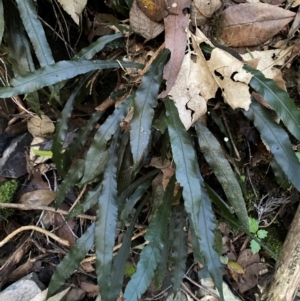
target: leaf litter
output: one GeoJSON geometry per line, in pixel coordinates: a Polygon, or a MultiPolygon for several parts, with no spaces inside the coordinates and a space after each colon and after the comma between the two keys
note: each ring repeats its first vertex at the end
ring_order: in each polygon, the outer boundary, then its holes
{"type": "MultiPolygon", "coordinates": [[[[252,78],[258,76],[243,68],[246,63],[260,71],[267,78],[273,80],[282,91],[286,91],[285,75],[294,67],[292,60],[297,57],[297,31],[299,27],[298,16],[293,10],[284,9],[271,3],[247,3],[233,4],[226,8],[220,1],[149,1],[137,0],[132,3],[128,0],[130,30],[140,35],[133,37],[125,20],[117,26],[109,22],[117,23],[118,19],[99,17],[100,11],[82,1],[59,2],[75,23],[79,24],[79,15],[87,22],[86,16],[91,13],[99,20],[89,25],[84,33],[90,42],[96,37],[120,31],[127,36],[132,52],[127,51],[127,57],[131,60],[152,64],[151,56],[156,52],[157,44],[154,39],[158,37],[159,45],[164,38],[166,48],[170,50],[170,59],[163,69],[164,90],[161,89],[158,98],[170,97],[177,107],[180,119],[186,130],[193,129],[194,124],[200,121],[221,132],[217,134],[218,140],[233,134],[230,144],[237,143],[243,163],[247,164],[247,156],[260,158],[255,163],[270,162],[268,147],[266,156],[261,155],[265,142],[258,138],[258,144],[248,134],[253,130],[241,114],[234,120],[230,120],[232,129],[228,127],[226,116],[230,118],[232,111],[257,109],[256,105],[251,105],[254,96],[266,108],[275,110],[273,118],[278,119],[278,115],[282,114],[277,107],[270,106],[269,97],[265,92],[264,97],[250,89],[252,78]],[[212,116],[213,122],[207,117],[211,111],[219,112],[224,111],[220,119],[212,116]],[[225,107],[220,98],[229,106],[224,115],[225,107]],[[187,12],[191,6],[191,17],[187,12]],[[165,30],[164,37],[159,35],[165,30]],[[192,28],[189,22],[198,28],[192,28]],[[293,26],[289,26],[294,19],[293,26]],[[84,12],[84,7],[89,9],[84,12]]],[[[50,151],[42,160],[35,160],[32,155],[22,157],[27,166],[25,171],[14,176],[19,178],[26,174],[32,179],[28,181],[20,180],[34,191],[19,190],[17,199],[21,204],[31,206],[51,206],[56,194],[56,187],[61,183],[53,169],[43,172],[52,157],[50,149],[44,149],[43,144],[52,139],[54,127],[52,120],[56,120],[59,113],[55,112],[50,118],[45,115],[42,120],[47,119],[48,124],[36,124],[32,122],[41,119],[33,116],[28,123],[28,131],[33,135],[47,140],[33,140],[31,148],[38,146],[38,151],[50,151]]],[[[232,231],[231,236],[223,234],[227,239],[222,251],[231,261],[226,264],[226,272],[231,281],[232,286],[242,294],[251,290],[259,284],[259,275],[265,267],[258,254],[253,255],[251,250],[240,247],[239,242],[247,243],[247,239],[235,239],[232,231]]],[[[78,228],[87,228],[87,223],[74,219],[66,220],[61,214],[48,212],[45,217],[34,215],[45,225],[54,231],[55,235],[73,246],[82,233],[78,228]]],[[[163,154],[156,151],[157,157],[153,156],[149,162],[142,162],[144,167],[157,169],[161,172],[152,182],[153,197],[158,194],[162,186],[165,192],[169,181],[176,169],[172,162],[172,154],[168,153],[163,141],[157,140],[163,154]]],[[[93,277],[77,274],[83,295],[94,298],[98,295],[98,286],[92,281],[95,271],[91,264],[86,272],[92,273],[93,277]]],[[[140,82],[140,77],[129,71],[114,79],[117,85],[110,87],[110,96],[121,91],[120,86],[129,85],[131,89],[140,82]],[[130,81],[135,76],[136,81],[130,81]]],[[[257,191],[274,189],[274,183],[264,183],[264,176],[253,169],[247,177],[255,196],[257,191]]],[[[85,191],[84,187],[80,193],[76,188],[72,189],[59,208],[66,213],[77,204],[85,191]]],[[[117,166],[130,175],[128,184],[135,173],[128,172],[133,163],[131,158],[127,158],[117,166]]],[[[127,92],[117,97],[109,97],[109,106],[87,104],[92,108],[99,106],[105,110],[110,106],[114,106],[115,100],[128,98],[127,92]]],[[[109,44],[109,50],[104,49],[102,55],[106,59],[111,59],[110,55],[118,46],[118,42],[109,44]]],[[[243,169],[236,166],[228,150],[226,143],[220,143],[228,160],[237,169],[243,169]]],[[[152,241],[151,248],[156,252],[159,248],[163,253],[163,233],[160,233],[159,247],[152,241]]],[[[81,154],[69,154],[73,156],[71,168],[83,158],[81,154]]],[[[151,139],[142,147],[143,153],[141,157],[145,161],[151,139]]],[[[90,83],[92,96],[97,99],[95,89],[96,75],[90,83]]],[[[150,221],[139,222],[138,227],[148,227],[150,221]]],[[[16,155],[23,153],[24,145],[15,149],[16,155]]],[[[38,233],[33,243],[37,245],[43,234],[38,233]]],[[[89,215],[96,215],[95,207],[89,206],[89,215]]],[[[125,233],[121,231],[114,237],[121,241],[125,233]]],[[[120,142],[120,147],[128,142],[124,136],[120,142]]],[[[131,118],[128,118],[126,129],[130,130],[131,118]]],[[[205,181],[210,181],[211,172],[207,172],[205,181]]],[[[159,258],[154,256],[150,258],[156,265],[159,258]]],[[[39,85],[35,88],[30,86],[30,92],[46,85],[39,85]]],[[[19,262],[16,262],[6,273],[10,273],[19,262]]],[[[158,101],[156,111],[161,108],[162,102],[158,101]]],[[[44,242],[37,248],[41,250],[45,247],[44,242]]],[[[17,78],[21,82],[27,83],[25,78],[17,78]]],[[[181,191],[177,182],[175,192],[181,191]]],[[[96,126],[103,127],[104,119],[96,126]]],[[[109,147],[111,141],[107,140],[105,146],[109,147]]],[[[80,167],[76,176],[80,180],[80,167]]],[[[270,142],[272,148],[276,147],[276,143],[270,142]]],[[[293,135],[294,130],[292,125],[289,129],[293,135]]],[[[3,90],[3,96],[14,95],[8,94],[3,90]]],[[[110,159],[104,158],[103,165],[110,159]]],[[[289,103],[286,110],[292,110],[289,103]]],[[[8,169],[18,168],[17,164],[8,169]]],[[[84,258],[77,257],[78,263],[84,258]]],[[[291,7],[299,5],[295,1],[291,7]]],[[[290,172],[286,170],[286,175],[290,177],[290,172]]],[[[195,258],[199,258],[194,248],[195,258]]],[[[1,176],[8,177],[3,171],[1,176]]],[[[27,141],[24,147],[30,147],[27,141]]],[[[15,250],[16,244],[9,251],[15,250]]],[[[113,3],[107,5],[115,8],[113,3]]],[[[62,158],[64,150],[60,149],[62,158]]],[[[145,247],[145,252],[150,249],[145,247]]],[[[55,84],[53,78],[51,84],[55,84]]]]}

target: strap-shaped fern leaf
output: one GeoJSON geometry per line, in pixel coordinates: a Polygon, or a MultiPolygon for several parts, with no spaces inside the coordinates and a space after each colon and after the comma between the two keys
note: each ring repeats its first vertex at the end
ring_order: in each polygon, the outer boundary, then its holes
{"type": "Polygon", "coordinates": [[[106,120],[100,127],[96,133],[89,149],[85,157],[85,163],[84,174],[80,184],[84,184],[92,180],[100,174],[102,173],[101,166],[105,166],[106,154],[105,156],[106,146],[107,142],[111,139],[111,137],[117,130],[121,121],[125,116],[127,112],[129,105],[131,101],[131,96],[128,99],[118,106],[112,114],[106,120]]]}
{"type": "Polygon", "coordinates": [[[229,202],[235,211],[244,229],[248,229],[249,227],[248,215],[246,206],[240,186],[223,152],[219,143],[207,127],[205,127],[202,123],[198,121],[195,125],[195,129],[198,137],[198,142],[200,146],[202,152],[207,162],[210,166],[214,172],[218,180],[222,186],[225,193],[229,202]]]}
{"type": "Polygon", "coordinates": [[[290,98],[287,92],[278,87],[274,80],[269,79],[265,77],[261,71],[254,69],[248,65],[244,65],[243,69],[253,74],[253,76],[250,82],[250,86],[262,95],[264,99],[277,113],[280,117],[284,124],[288,129],[292,135],[294,135],[300,141],[300,130],[299,132],[300,125],[300,109],[295,105],[294,100],[290,98]]]}
{"type": "Polygon", "coordinates": [[[177,293],[179,289],[183,279],[186,269],[186,262],[188,249],[187,248],[188,245],[187,240],[187,231],[184,230],[186,226],[186,213],[182,205],[181,207],[180,205],[179,210],[175,216],[175,221],[174,236],[171,247],[172,249],[171,260],[172,258],[172,275],[173,293],[177,293]]]}
{"type": "Polygon", "coordinates": [[[94,243],[94,238],[95,224],[93,223],[86,231],[77,241],[70,251],[56,268],[54,273],[51,279],[48,289],[48,294],[47,298],[53,295],[65,282],[75,270],[78,266],[81,261],[92,247],[94,243]]]}
{"type": "Polygon", "coordinates": [[[248,111],[243,111],[246,117],[254,122],[254,126],[258,129],[262,138],[268,145],[277,162],[284,172],[291,183],[300,191],[300,164],[294,152],[289,138],[286,132],[280,125],[275,122],[265,108],[260,104],[253,100],[248,111]]]}
{"type": "Polygon", "coordinates": [[[165,49],[158,55],[142,78],[141,83],[135,94],[134,101],[134,114],[131,122],[130,139],[132,153],[135,167],[139,164],[145,154],[146,149],[148,146],[151,134],[151,128],[154,115],[154,109],[157,104],[157,97],[162,79],[163,67],[166,63],[169,56],[169,51],[165,49]]]}
{"type": "Polygon", "coordinates": [[[24,26],[33,46],[36,55],[39,61],[41,67],[48,65],[54,64],[54,60],[52,54],[51,49],[49,45],[42,25],[38,17],[35,6],[32,0],[16,0],[18,7],[24,26]]]}
{"type": "Polygon", "coordinates": [[[83,174],[84,162],[83,160],[79,159],[69,171],[67,175],[64,179],[60,186],[55,203],[55,205],[56,209],[57,209],[59,205],[63,202],[66,195],[69,191],[81,178],[83,174]]]}
{"type": "Polygon", "coordinates": [[[79,61],[61,61],[52,65],[48,65],[35,71],[29,73],[22,77],[17,77],[11,80],[11,85],[14,87],[4,87],[0,88],[0,97],[5,98],[11,97],[15,95],[24,94],[36,91],[46,86],[50,86],[65,80],[73,78],[78,75],[87,73],[91,71],[102,69],[116,68],[120,68],[120,64],[126,68],[140,68],[143,66],[135,63],[125,62],[118,62],[110,60],[103,61],[99,60],[90,61],[84,60],[79,61]]]}
{"type": "MultiPolygon", "coordinates": [[[[78,95],[82,99],[89,92],[83,93],[86,89],[87,84],[90,80],[93,74],[87,74],[79,83],[71,94],[62,111],[61,116],[57,123],[52,145],[53,159],[59,172],[64,175],[69,168],[72,159],[76,153],[68,149],[66,150],[68,155],[62,153],[64,140],[65,141],[68,129],[68,125],[74,106],[76,99],[78,102],[78,95]]],[[[97,116],[101,117],[102,114],[100,112],[96,112],[90,119],[90,121],[93,125],[97,120],[97,116]]],[[[79,145],[76,144],[76,148],[82,148],[87,138],[87,134],[84,139],[78,141],[79,145]]],[[[90,124],[89,122],[85,128],[87,133],[90,128],[90,124]]],[[[74,148],[74,140],[71,145],[73,145],[72,148],[74,148]]]]}
{"type": "Polygon", "coordinates": [[[165,102],[168,127],[173,157],[176,167],[176,176],[177,180],[183,188],[183,195],[185,207],[191,221],[197,240],[197,244],[193,248],[200,250],[205,260],[205,264],[217,287],[222,298],[222,274],[221,265],[218,254],[213,248],[214,242],[214,236],[213,231],[216,225],[213,219],[213,214],[211,206],[209,206],[210,201],[205,188],[204,182],[201,176],[195,151],[190,137],[180,120],[177,109],[172,100],[168,99],[165,102]],[[212,258],[215,261],[211,262],[212,258]]]}
{"type": "Polygon", "coordinates": [[[137,266],[137,270],[127,285],[124,294],[125,301],[137,301],[140,297],[147,289],[154,275],[154,272],[161,257],[161,252],[165,243],[164,239],[171,214],[171,206],[175,198],[174,193],[175,180],[174,176],[169,182],[161,204],[153,218],[146,233],[145,238],[149,243],[142,251],[140,255],[140,259],[137,266]]]}
{"type": "Polygon", "coordinates": [[[87,47],[84,48],[73,57],[74,60],[88,60],[93,58],[96,53],[101,51],[106,45],[108,43],[112,41],[121,37],[122,37],[122,34],[120,33],[115,33],[117,34],[110,35],[106,35],[97,39],[97,40],[92,43],[87,47]]]}
{"type": "Polygon", "coordinates": [[[101,192],[102,187],[102,183],[100,183],[92,189],[88,191],[83,199],[75,205],[75,206],[69,213],[66,219],[70,219],[84,213],[97,204],[99,199],[99,196],[101,192]]]}
{"type": "Polygon", "coordinates": [[[118,149],[119,145],[118,142],[120,131],[120,129],[116,131],[113,137],[112,142],[108,150],[108,159],[105,167],[102,184],[103,185],[99,197],[96,221],[95,236],[96,260],[96,268],[98,284],[103,300],[109,300],[109,295],[111,283],[112,269],[113,249],[115,241],[115,231],[117,223],[117,218],[118,208],[116,204],[117,198],[117,177],[118,149]]]}

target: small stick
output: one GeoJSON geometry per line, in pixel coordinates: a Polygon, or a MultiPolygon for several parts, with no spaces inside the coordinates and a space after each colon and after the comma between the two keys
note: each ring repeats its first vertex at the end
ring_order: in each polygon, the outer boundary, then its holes
{"type": "MultiPolygon", "coordinates": [[[[59,209],[57,211],[55,208],[51,207],[43,206],[39,206],[24,204],[3,203],[2,203],[0,203],[0,208],[12,208],[20,210],[35,210],[48,211],[61,214],[66,216],[66,215],[70,214],[68,213],[70,212],[59,209]]],[[[76,217],[94,221],[96,220],[96,217],[94,216],[85,215],[83,214],[84,215],[79,215],[76,217]]]]}
{"type": "Polygon", "coordinates": [[[54,240],[67,247],[71,247],[70,246],[69,242],[60,238],[54,234],[48,231],[38,227],[31,225],[29,226],[24,226],[19,228],[11,233],[4,239],[0,242],[0,247],[2,247],[4,245],[16,235],[23,231],[32,230],[42,233],[47,236],[49,236],[54,240]]]}

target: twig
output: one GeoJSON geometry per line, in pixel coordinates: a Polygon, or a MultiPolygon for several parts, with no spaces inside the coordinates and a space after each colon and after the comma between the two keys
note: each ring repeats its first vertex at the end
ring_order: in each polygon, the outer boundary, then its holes
{"type": "Polygon", "coordinates": [[[201,300],[197,298],[193,293],[192,291],[191,293],[191,291],[182,281],[181,285],[186,293],[190,294],[196,301],[200,301],[201,300]]]}
{"type": "Polygon", "coordinates": [[[188,280],[188,281],[192,283],[199,288],[215,297],[219,299],[220,299],[218,295],[217,295],[209,289],[205,287],[202,285],[201,285],[186,275],[183,277],[188,280]]]}
{"type": "MultiPolygon", "coordinates": [[[[94,261],[96,260],[96,256],[94,255],[92,256],[87,258],[81,261],[81,264],[85,263],[89,263],[94,261]]],[[[136,239],[141,236],[142,236],[146,233],[147,229],[143,230],[132,237],[131,240],[132,241],[136,239]]],[[[115,251],[121,248],[122,244],[121,242],[120,244],[116,245],[113,249],[113,251],[115,251]]]]}
{"type": "Polygon", "coordinates": [[[11,233],[4,239],[0,242],[0,247],[2,247],[4,245],[16,235],[23,231],[32,230],[42,233],[47,236],[49,236],[54,240],[63,245],[67,247],[71,247],[70,246],[69,242],[60,238],[54,234],[48,231],[38,227],[31,225],[27,226],[24,226],[19,228],[11,233]]]}
{"type": "Polygon", "coordinates": [[[78,203],[85,192],[87,187],[87,184],[85,184],[80,193],[73,204],[69,210],[70,213],[77,204],[78,203]]]}
{"type": "MultiPolygon", "coordinates": [[[[55,208],[51,207],[43,206],[39,206],[24,204],[3,203],[2,203],[0,203],[0,208],[12,208],[22,210],[39,210],[43,211],[43,210],[61,214],[64,215],[68,215],[69,213],[70,212],[59,209],[57,211],[55,208]]],[[[79,215],[76,217],[94,221],[96,220],[96,217],[95,216],[83,215],[79,215]]]]}

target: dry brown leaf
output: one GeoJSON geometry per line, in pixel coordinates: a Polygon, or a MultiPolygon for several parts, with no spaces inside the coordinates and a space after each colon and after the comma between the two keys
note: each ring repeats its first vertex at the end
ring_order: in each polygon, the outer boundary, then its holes
{"type": "Polygon", "coordinates": [[[217,83],[221,89],[225,102],[229,104],[233,109],[242,108],[248,110],[251,102],[251,98],[248,85],[252,77],[251,74],[246,72],[243,68],[243,63],[225,51],[216,47],[212,52],[210,60],[208,62],[208,66],[217,83]]]}
{"type": "MultiPolygon", "coordinates": [[[[200,119],[207,112],[207,108],[206,101],[200,94],[200,78],[199,74],[201,71],[201,65],[194,61],[191,57],[191,53],[185,54],[185,56],[175,83],[170,92],[169,93],[172,97],[176,106],[178,109],[179,116],[181,121],[187,130],[191,127],[193,123],[200,119]]],[[[198,59],[194,56],[195,60],[198,59]]]]}
{"type": "Polygon", "coordinates": [[[184,16],[183,10],[190,7],[190,0],[174,1],[168,0],[168,7],[173,7],[172,14],[171,13],[164,19],[165,27],[165,42],[166,48],[170,50],[171,54],[170,59],[164,68],[163,77],[166,81],[166,89],[158,96],[162,98],[166,97],[173,86],[174,85],[180,70],[185,54],[186,47],[187,43],[187,33],[186,33],[189,21],[188,16],[184,16]]]}
{"type": "Polygon", "coordinates": [[[27,126],[29,131],[33,137],[46,137],[51,135],[54,133],[55,127],[52,121],[48,116],[44,115],[42,115],[41,118],[37,116],[31,118],[28,122],[27,126]]]}
{"type": "MultiPolygon", "coordinates": [[[[53,226],[55,229],[55,234],[59,237],[69,242],[70,248],[75,244],[75,236],[73,232],[73,228],[75,227],[76,223],[73,219],[66,221],[65,217],[62,215],[58,213],[54,213],[53,216],[53,226]]],[[[65,210],[69,210],[69,206],[67,204],[63,203],[59,206],[60,209],[65,210]]]]}
{"type": "Polygon", "coordinates": [[[205,0],[207,1],[199,0],[194,0],[193,2],[199,13],[208,18],[212,17],[213,14],[222,6],[222,2],[219,0],[205,0]]]}
{"type": "Polygon", "coordinates": [[[223,31],[219,38],[222,42],[228,46],[237,47],[254,46],[263,44],[270,39],[282,29],[287,24],[292,21],[295,16],[295,13],[276,6],[264,3],[246,3],[242,4],[231,6],[224,11],[221,16],[223,20],[223,31]]]}
{"type": "Polygon", "coordinates": [[[88,293],[89,297],[96,297],[99,293],[99,289],[98,285],[92,284],[94,283],[84,282],[82,281],[80,284],[81,289],[82,289],[88,293]]]}
{"type": "Polygon", "coordinates": [[[47,206],[52,202],[53,202],[56,197],[56,192],[48,190],[37,190],[35,191],[24,193],[18,201],[18,203],[31,205],[42,206],[47,206]]]}
{"type": "Polygon", "coordinates": [[[136,0],[134,0],[130,11],[130,25],[132,29],[132,30],[138,33],[148,40],[152,39],[159,35],[164,30],[164,26],[162,23],[158,23],[151,20],[143,13],[137,5],[136,0]]]}

